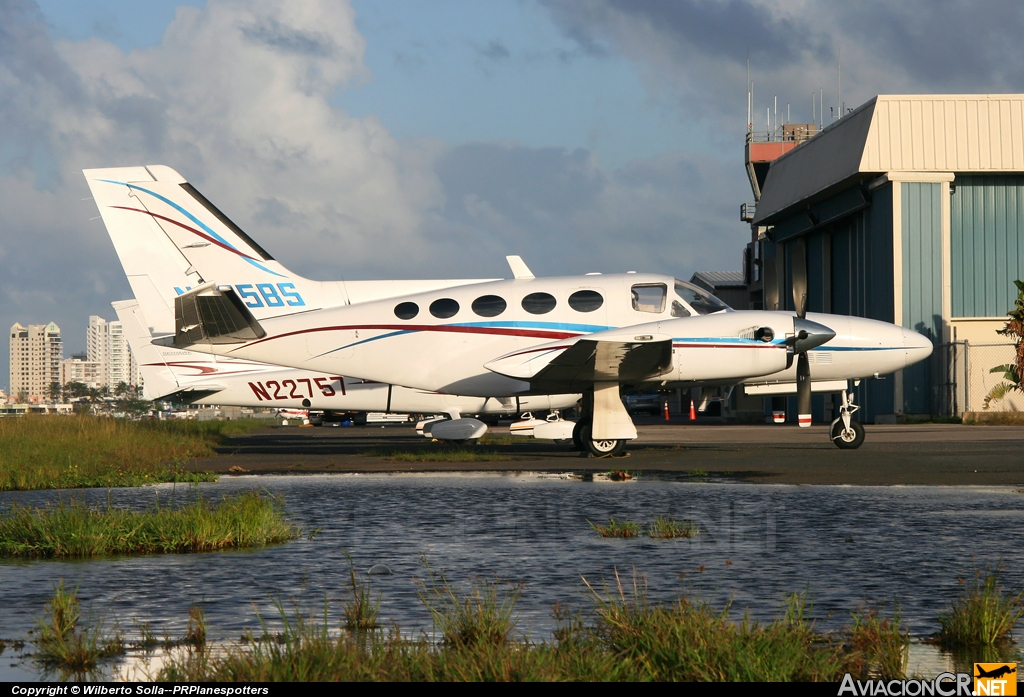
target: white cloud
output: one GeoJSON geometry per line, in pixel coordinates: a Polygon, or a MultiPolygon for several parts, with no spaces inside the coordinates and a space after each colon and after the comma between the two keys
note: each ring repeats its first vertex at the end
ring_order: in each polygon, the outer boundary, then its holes
{"type": "Polygon", "coordinates": [[[397,141],[374,115],[357,119],[328,103],[332,92],[365,82],[364,45],[348,3],[329,0],[282,3],[271,0],[209,0],[204,8],[179,7],[159,46],[126,53],[104,40],[53,41],[29,0],[0,0],[0,257],[6,271],[0,279],[0,323],[58,321],[71,349],[79,349],[88,314],[112,315],[108,303],[130,293],[97,215],[80,172],[82,168],[164,163],[180,171],[275,256],[294,271],[321,278],[507,275],[502,255],[522,252],[541,273],[636,269],[669,271],[737,267],[743,233],[732,212],[743,191],[727,185],[722,163],[675,155],[609,172],[587,150],[532,149],[510,144],[448,144],[437,140],[397,141]]]}

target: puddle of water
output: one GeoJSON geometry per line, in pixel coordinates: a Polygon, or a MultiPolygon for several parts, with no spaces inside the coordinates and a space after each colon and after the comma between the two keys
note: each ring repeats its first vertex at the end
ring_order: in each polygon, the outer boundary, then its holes
{"type": "MultiPolygon", "coordinates": [[[[613,581],[615,568],[628,578],[635,570],[644,576],[652,599],[670,599],[685,591],[720,606],[731,601],[738,617],[746,608],[756,620],[776,617],[787,594],[807,591],[819,630],[835,630],[849,623],[849,614],[864,603],[890,606],[896,598],[912,634],[921,638],[937,630],[937,617],[961,591],[957,577],[1002,560],[1007,587],[1024,585],[1024,557],[1013,522],[1024,513],[1024,499],[1011,488],[798,486],[703,483],[644,475],[627,483],[589,482],[546,475],[514,474],[368,474],[230,478],[198,488],[209,499],[257,487],[284,496],[287,515],[317,536],[266,549],[201,555],[171,555],[83,561],[0,561],[0,637],[24,638],[42,612],[57,579],[78,587],[83,606],[118,623],[131,639],[135,620],[149,622],[156,637],[182,637],[186,631],[188,606],[203,606],[211,641],[235,641],[247,629],[258,630],[256,611],[276,627],[275,597],[320,613],[325,596],[332,604],[331,626],[340,627],[340,604],[347,594],[349,552],[361,573],[377,562],[389,566],[393,575],[368,577],[373,589],[382,595],[381,617],[411,632],[431,630],[429,614],[419,599],[416,579],[426,575],[422,557],[456,583],[477,577],[525,583],[517,608],[520,632],[545,639],[554,627],[550,608],[557,602],[589,607],[581,575],[598,587],[613,581]],[[611,517],[648,522],[658,515],[697,521],[703,534],[691,540],[609,539],[599,538],[586,521],[605,522],[611,517]]],[[[158,498],[163,503],[195,496],[195,488],[163,486],[73,493],[90,501],[143,508],[158,498]]],[[[67,492],[6,492],[0,501],[41,505],[67,492]]],[[[928,675],[943,660],[932,647],[916,643],[911,655],[928,675]]],[[[9,654],[0,655],[0,680],[28,679],[23,668],[10,668],[9,654]]]]}

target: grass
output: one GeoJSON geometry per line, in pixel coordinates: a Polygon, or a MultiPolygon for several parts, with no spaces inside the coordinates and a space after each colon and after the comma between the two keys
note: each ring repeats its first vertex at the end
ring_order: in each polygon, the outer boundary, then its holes
{"type": "Polygon", "coordinates": [[[343,604],[344,624],[345,629],[358,632],[376,629],[378,625],[378,618],[381,599],[379,594],[375,602],[372,598],[369,583],[357,579],[354,562],[346,550],[345,555],[349,563],[349,570],[351,599],[343,604]]]}
{"type": "Polygon", "coordinates": [[[940,643],[949,647],[972,646],[994,646],[1007,642],[1016,622],[1024,616],[1024,590],[1017,593],[1007,592],[999,584],[997,569],[976,570],[973,582],[958,581],[964,586],[963,595],[954,601],[950,610],[939,615],[941,629],[938,638],[940,643]]]}
{"type": "Polygon", "coordinates": [[[467,649],[483,647],[494,648],[506,645],[510,640],[515,627],[514,608],[522,589],[522,585],[507,585],[500,591],[497,582],[488,583],[478,579],[471,582],[469,593],[460,593],[442,576],[437,576],[431,573],[429,582],[422,582],[419,597],[430,612],[436,631],[440,632],[444,645],[458,649],[467,649]]]}
{"type": "Polygon", "coordinates": [[[57,670],[66,674],[81,676],[92,670],[104,659],[123,654],[125,650],[123,638],[119,632],[107,633],[102,619],[87,618],[88,622],[81,624],[82,616],[76,589],[69,592],[61,579],[49,603],[45,605],[46,618],[38,622],[35,631],[36,659],[48,670],[57,670]]]}
{"type": "Polygon", "coordinates": [[[460,462],[483,461],[503,461],[511,459],[503,454],[477,448],[455,447],[447,447],[439,449],[407,450],[391,449],[373,449],[362,453],[366,455],[384,458],[399,462],[460,462]]]}
{"type": "Polygon", "coordinates": [[[686,520],[677,520],[666,517],[657,516],[653,522],[648,526],[648,531],[651,538],[663,539],[684,538],[691,538],[699,535],[699,526],[692,521],[686,520]]]}
{"type": "Polygon", "coordinates": [[[397,628],[367,632],[330,632],[326,605],[321,619],[298,611],[289,618],[278,604],[284,630],[271,641],[249,641],[217,651],[201,650],[168,658],[155,679],[159,681],[564,681],[740,680],[773,681],[839,680],[848,667],[848,656],[839,640],[816,632],[806,617],[808,609],[805,597],[792,596],[778,619],[765,624],[729,618],[729,608],[719,609],[684,597],[665,605],[650,604],[638,582],[627,594],[616,576],[617,589],[609,593],[589,589],[593,610],[585,619],[581,612],[560,614],[565,623],[551,643],[512,637],[516,626],[514,608],[521,586],[475,581],[462,593],[442,578],[432,576],[421,592],[441,636],[409,638],[397,628]]]}
{"type": "MultiPolygon", "coordinates": [[[[657,516],[654,521],[646,526],[648,535],[653,539],[693,538],[700,533],[698,525],[692,521],[686,520],[677,520],[661,516],[657,516]]],[[[603,537],[624,538],[631,538],[640,536],[645,526],[639,522],[627,520],[617,520],[612,516],[607,525],[598,524],[587,520],[591,527],[603,537]]]]}
{"type": "Polygon", "coordinates": [[[628,538],[637,537],[641,531],[641,524],[634,521],[625,520],[623,521],[616,520],[614,517],[610,517],[608,525],[603,525],[595,523],[588,520],[588,524],[603,537],[628,538]]]}
{"type": "Polygon", "coordinates": [[[177,508],[157,505],[141,512],[105,506],[92,507],[79,500],[61,501],[45,508],[31,508],[16,504],[7,506],[0,516],[0,557],[83,558],[108,555],[199,552],[266,545],[295,538],[300,531],[284,519],[281,501],[254,491],[222,498],[216,505],[203,498],[177,508]]]}
{"type": "Polygon", "coordinates": [[[214,446],[222,443],[227,435],[252,429],[258,425],[243,421],[222,422],[214,421],[134,421],[86,416],[29,415],[25,417],[0,419],[0,490],[24,490],[70,488],[136,486],[161,482],[192,482],[217,480],[215,474],[186,472],[183,465],[190,459],[215,455],[214,446]]]}
{"type": "Polygon", "coordinates": [[[865,677],[876,676],[885,679],[901,679],[905,677],[908,665],[910,640],[909,631],[902,625],[899,605],[895,605],[893,617],[883,617],[876,608],[867,608],[852,615],[852,626],[848,629],[851,654],[851,672],[865,677]]]}

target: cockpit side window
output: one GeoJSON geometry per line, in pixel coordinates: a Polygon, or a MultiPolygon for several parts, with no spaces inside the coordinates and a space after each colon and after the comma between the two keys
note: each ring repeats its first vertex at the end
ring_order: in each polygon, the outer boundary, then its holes
{"type": "Polygon", "coordinates": [[[674,291],[677,296],[688,305],[697,315],[704,315],[732,309],[729,306],[714,295],[691,284],[676,279],[674,291]]]}
{"type": "Polygon", "coordinates": [[[677,300],[673,300],[671,307],[671,317],[687,317],[692,315],[687,308],[683,304],[677,300]]]}
{"type": "Polygon", "coordinates": [[[633,309],[640,312],[655,313],[660,313],[664,311],[667,297],[667,287],[663,284],[638,284],[632,286],[631,290],[632,304],[633,309]]]}

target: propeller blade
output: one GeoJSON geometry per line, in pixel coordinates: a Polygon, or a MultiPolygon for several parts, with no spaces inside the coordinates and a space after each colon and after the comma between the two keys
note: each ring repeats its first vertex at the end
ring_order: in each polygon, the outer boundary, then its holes
{"type": "Polygon", "coordinates": [[[790,259],[792,266],[791,276],[794,307],[798,317],[805,318],[807,309],[807,263],[805,242],[801,239],[792,243],[790,259]]]}
{"type": "Polygon", "coordinates": [[[811,409],[812,387],[809,365],[809,360],[806,352],[802,352],[798,354],[797,363],[797,404],[798,422],[800,427],[809,427],[811,424],[811,409]]]}

